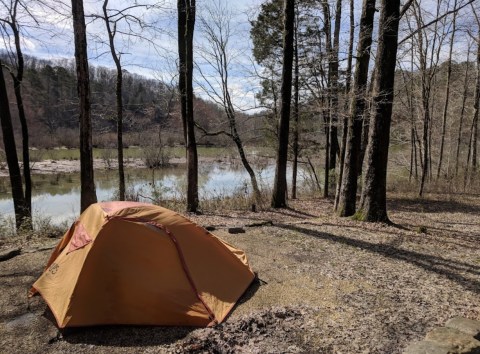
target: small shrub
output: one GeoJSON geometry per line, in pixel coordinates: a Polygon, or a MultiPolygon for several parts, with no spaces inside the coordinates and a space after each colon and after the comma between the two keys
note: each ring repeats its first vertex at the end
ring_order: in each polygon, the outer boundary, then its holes
{"type": "Polygon", "coordinates": [[[156,168],[168,165],[170,158],[170,152],[168,148],[161,146],[146,146],[142,148],[142,159],[147,167],[153,169],[151,168],[156,168]]]}
{"type": "Polygon", "coordinates": [[[65,225],[57,225],[52,223],[51,217],[34,217],[33,220],[34,235],[41,238],[57,238],[63,235],[63,234],[67,228],[65,225]]]}
{"type": "MultiPolygon", "coordinates": [[[[138,202],[140,201],[140,197],[138,193],[133,186],[126,186],[125,195],[125,201],[131,201],[138,202]]],[[[118,189],[114,191],[112,196],[112,200],[118,200],[120,199],[119,195],[119,191],[118,189]]]]}
{"type": "Polygon", "coordinates": [[[99,150],[100,157],[104,163],[105,167],[108,169],[112,169],[113,167],[113,163],[115,159],[115,150],[113,149],[108,148],[104,148],[99,150]]]}
{"type": "Polygon", "coordinates": [[[0,239],[12,237],[16,235],[16,231],[15,220],[14,216],[1,216],[0,219],[0,239]]]}

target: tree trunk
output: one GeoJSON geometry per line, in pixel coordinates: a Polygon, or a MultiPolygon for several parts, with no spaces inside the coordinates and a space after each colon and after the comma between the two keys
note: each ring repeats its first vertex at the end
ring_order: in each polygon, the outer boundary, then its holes
{"type": "Polygon", "coordinates": [[[386,207],[386,183],[391,120],[394,86],[398,36],[398,31],[400,16],[400,0],[381,0],[382,8],[379,25],[379,36],[376,60],[376,69],[372,113],[369,132],[369,140],[366,153],[367,165],[364,182],[364,187],[362,192],[361,207],[358,213],[358,218],[365,221],[384,222],[389,222],[386,207]]]}
{"type": "Polygon", "coordinates": [[[364,112],[362,127],[361,148],[359,156],[357,163],[358,175],[361,176],[363,172],[363,165],[369,138],[370,116],[372,109],[372,101],[373,91],[376,73],[376,64],[375,62],[371,74],[370,83],[368,87],[368,92],[366,96],[366,108],[364,112]]]}
{"type": "MultiPolygon", "coordinates": [[[[446,131],[446,124],[448,112],[450,93],[450,84],[452,69],[452,57],[453,49],[456,27],[456,17],[457,13],[455,12],[453,15],[452,32],[449,49],[449,56],[447,66],[447,76],[445,90],[445,100],[442,118],[442,124],[441,141],[440,146],[439,159],[436,178],[438,179],[440,176],[442,167],[444,146],[446,131]]],[[[454,8],[458,7],[457,6],[457,1],[454,2],[454,8]]]]}
{"type": "MultiPolygon", "coordinates": [[[[408,93],[408,99],[410,115],[410,125],[411,155],[409,179],[410,182],[412,176],[414,170],[415,172],[415,180],[419,179],[418,178],[418,167],[416,141],[416,136],[415,115],[414,113],[415,111],[413,99],[414,83],[413,77],[414,69],[414,55],[413,48],[412,46],[411,54],[410,83],[410,89],[408,93]]],[[[407,85],[405,82],[405,88],[407,85]]]]}
{"type": "Polygon", "coordinates": [[[118,162],[119,184],[119,200],[124,201],[125,199],[125,178],[124,169],[123,146],[123,103],[122,92],[123,74],[120,59],[116,52],[114,39],[115,33],[111,30],[110,21],[107,10],[108,0],[105,0],[103,6],[103,13],[109,39],[109,44],[112,57],[115,63],[117,73],[116,88],[116,107],[117,115],[116,119],[117,123],[117,156],[118,162]]]}
{"type": "Polygon", "coordinates": [[[288,147],[289,131],[290,107],[291,103],[292,75],[293,55],[294,49],[293,41],[295,10],[295,0],[284,0],[284,20],[283,43],[283,64],[282,75],[281,98],[282,102],[281,107],[278,135],[278,140],[277,157],[272,200],[271,206],[275,208],[283,208],[287,206],[286,198],[287,190],[287,183],[286,176],[288,147]]]}
{"type": "Polygon", "coordinates": [[[261,205],[261,195],[257,180],[253,169],[247,159],[244,149],[243,144],[235,128],[235,134],[233,139],[236,145],[243,165],[249,175],[251,181],[252,187],[257,204],[261,205]]]}
{"type": "MultiPolygon", "coordinates": [[[[299,144],[299,69],[298,46],[298,19],[295,23],[294,44],[294,70],[295,74],[294,81],[294,112],[293,114],[294,118],[293,141],[293,155],[292,178],[292,199],[297,199],[297,182],[298,166],[299,144]]],[[[296,9],[298,14],[298,6],[296,9]]],[[[295,17],[299,16],[296,13],[295,17]]]]}
{"type": "Polygon", "coordinates": [[[185,51],[185,75],[186,109],[187,139],[187,174],[188,178],[187,197],[187,211],[195,213],[198,211],[199,200],[198,199],[198,159],[195,135],[195,127],[193,111],[193,39],[195,22],[196,4],[196,0],[186,0],[186,8],[185,51]]]}
{"type": "MultiPolygon", "coordinates": [[[[350,12],[349,14],[350,24],[349,43],[347,61],[346,75],[345,88],[345,111],[348,112],[349,107],[351,79],[352,71],[353,52],[354,38],[354,0],[350,0],[350,12]]],[[[344,114],[342,125],[342,138],[340,150],[340,154],[339,171],[336,191],[335,195],[334,210],[337,212],[340,195],[344,170],[345,153],[347,140],[348,122],[348,115],[344,114]]]]}
{"type": "Polygon", "coordinates": [[[331,104],[330,135],[329,166],[330,170],[336,168],[337,153],[339,155],[338,129],[337,127],[338,121],[338,113],[339,109],[338,105],[339,83],[339,50],[340,32],[342,9],[342,0],[337,0],[336,3],[335,22],[331,62],[330,70],[332,71],[331,80],[331,104]]]}
{"type": "Polygon", "coordinates": [[[25,223],[30,216],[27,209],[23,190],[22,179],[17,154],[12,122],[3,70],[2,62],[0,60],[0,122],[2,129],[4,146],[9,173],[14,208],[16,225],[17,231],[25,223]]]}
{"type": "Polygon", "coordinates": [[[23,176],[25,183],[24,207],[26,215],[23,226],[29,229],[33,229],[33,225],[31,221],[32,215],[32,207],[31,203],[32,189],[30,165],[29,148],[29,140],[28,125],[26,119],[21,91],[21,87],[22,83],[16,78],[14,78],[14,89],[19,115],[19,119],[21,124],[22,138],[22,148],[23,170],[23,176]]]}
{"type": "Polygon", "coordinates": [[[455,176],[458,175],[461,141],[462,130],[464,117],[465,114],[466,102],[468,95],[469,88],[468,84],[469,72],[469,65],[470,47],[467,53],[466,67],[465,70],[464,83],[462,101],[459,123],[457,138],[456,154],[455,163],[455,176]]]}
{"type": "MultiPolygon", "coordinates": [[[[224,90],[223,93],[225,100],[225,110],[229,123],[231,134],[230,136],[236,145],[243,165],[249,175],[251,181],[252,187],[257,204],[262,205],[261,194],[256,177],[255,173],[248,160],[246,156],[243,144],[237,129],[234,106],[231,100],[230,94],[228,90],[228,79],[226,76],[222,78],[224,90]]],[[[223,72],[225,75],[228,71],[227,64],[227,59],[226,54],[227,53],[223,52],[223,65],[224,63],[223,72]]]]}
{"type": "Polygon", "coordinates": [[[368,72],[370,56],[375,8],[375,0],[364,0],[361,20],[360,25],[359,42],[357,50],[357,60],[356,64],[352,99],[347,134],[347,140],[345,153],[344,170],[338,208],[338,212],[340,216],[350,216],[354,214],[356,209],[356,199],[358,172],[358,161],[361,148],[363,117],[365,113],[368,78],[368,72]]]}
{"type": "Polygon", "coordinates": [[[429,139],[430,123],[430,119],[428,101],[428,95],[427,91],[428,89],[424,86],[422,89],[422,105],[424,113],[423,124],[423,134],[422,138],[423,148],[423,162],[421,179],[419,193],[420,198],[423,194],[426,180],[429,170],[429,139]]]}
{"type": "Polygon", "coordinates": [[[14,90],[21,127],[22,137],[22,149],[23,171],[23,176],[25,184],[25,192],[24,196],[25,200],[24,204],[25,213],[27,213],[27,218],[22,226],[32,230],[33,228],[31,221],[32,211],[31,199],[32,191],[32,187],[30,166],[29,145],[29,138],[28,125],[23,102],[22,91],[22,86],[24,70],[24,58],[21,46],[20,32],[17,23],[17,7],[20,1],[14,1],[14,15],[12,17],[11,28],[13,33],[16,53],[15,54],[17,60],[16,73],[11,75],[14,83],[14,90]]]}
{"type": "Polygon", "coordinates": [[[88,67],[87,50],[86,30],[83,4],[83,0],[72,0],[72,8],[76,66],[77,78],[77,86],[79,101],[79,108],[80,114],[79,118],[80,134],[81,194],[81,213],[92,204],[97,202],[94,179],[92,144],[92,133],[90,105],[89,71],[88,67]]]}
{"type": "Polygon", "coordinates": [[[323,197],[328,199],[329,193],[329,186],[330,156],[330,127],[331,129],[330,122],[330,113],[328,108],[330,100],[327,98],[326,108],[323,109],[323,113],[325,125],[325,132],[326,136],[325,149],[324,172],[324,188],[323,197]]]}
{"type": "Polygon", "coordinates": [[[342,0],[337,0],[336,3],[335,22],[334,31],[333,46],[332,77],[333,81],[332,81],[334,93],[332,95],[332,112],[334,115],[331,120],[332,127],[331,132],[331,142],[332,147],[330,151],[331,155],[330,161],[331,169],[335,169],[337,156],[340,148],[338,140],[338,120],[339,104],[338,106],[339,98],[339,58],[340,36],[342,13],[342,0]]]}
{"type": "MultiPolygon", "coordinates": [[[[430,164],[429,159],[430,154],[429,151],[430,111],[429,100],[430,102],[430,90],[431,88],[430,83],[427,77],[427,58],[428,48],[424,50],[423,31],[418,31],[418,42],[420,61],[421,87],[421,101],[423,113],[423,123],[422,144],[423,148],[422,167],[422,172],[419,191],[419,197],[423,195],[425,183],[429,172],[429,168],[430,164]]],[[[422,28],[422,23],[420,20],[420,14],[415,13],[418,28],[422,28]]]]}
{"type": "Polygon", "coordinates": [[[327,93],[326,106],[325,104],[323,109],[324,121],[326,126],[325,131],[326,136],[325,149],[324,172],[324,191],[323,195],[326,199],[329,194],[329,175],[331,164],[330,160],[332,147],[331,138],[332,134],[331,133],[332,125],[331,121],[332,115],[331,111],[332,97],[333,94],[332,89],[332,77],[333,71],[331,67],[332,65],[332,53],[331,30],[331,26],[330,9],[328,1],[324,0],[322,2],[322,6],[324,25],[323,31],[325,32],[325,46],[328,60],[327,93]]]}
{"type": "Polygon", "coordinates": [[[179,87],[181,102],[181,113],[184,131],[184,136],[186,149],[187,165],[187,211],[192,212],[197,212],[198,206],[198,160],[194,130],[193,109],[193,88],[192,84],[193,64],[193,35],[195,20],[195,0],[177,0],[178,18],[178,41],[179,63],[179,87]]]}
{"type": "Polygon", "coordinates": [[[477,170],[477,152],[478,130],[478,125],[480,105],[480,28],[477,40],[477,78],[475,91],[474,114],[472,129],[472,173],[475,173],[477,170]]]}
{"type": "Polygon", "coordinates": [[[187,145],[188,138],[187,135],[186,110],[186,53],[185,40],[186,18],[186,5],[185,0],[177,0],[177,9],[178,13],[177,30],[178,53],[179,57],[179,74],[178,83],[180,96],[181,110],[181,116],[184,136],[185,148],[187,145]]]}

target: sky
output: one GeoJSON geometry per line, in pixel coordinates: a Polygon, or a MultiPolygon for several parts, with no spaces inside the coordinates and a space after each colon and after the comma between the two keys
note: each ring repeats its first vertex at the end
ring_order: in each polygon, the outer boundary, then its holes
{"type": "MultiPolygon", "coordinates": [[[[255,93],[259,91],[259,81],[254,74],[254,63],[252,62],[249,19],[253,19],[263,0],[197,0],[197,17],[194,40],[195,44],[194,53],[197,66],[194,73],[195,95],[208,99],[210,95],[202,88],[218,89],[218,77],[200,53],[211,48],[202,30],[202,18],[210,18],[205,8],[214,4],[224,6],[231,14],[231,37],[228,44],[228,52],[230,56],[229,86],[234,102],[239,110],[256,111],[255,93]]],[[[152,25],[141,33],[133,22],[130,28],[137,36],[121,34],[122,30],[128,32],[124,24],[119,23],[119,33],[116,38],[117,50],[122,52],[122,63],[125,70],[167,82],[174,82],[177,71],[176,65],[177,55],[177,17],[176,0],[141,0],[141,4],[148,4],[150,8],[139,7],[131,9],[129,13],[152,25]],[[156,3],[156,7],[151,6],[156,3]]],[[[54,8],[41,7],[33,0],[22,0],[28,5],[28,9],[39,20],[39,27],[29,27],[33,22],[26,16],[21,14],[19,21],[22,26],[22,46],[24,53],[46,59],[73,58],[74,51],[72,23],[68,0],[58,0],[52,1],[54,8]]],[[[84,0],[87,28],[90,65],[113,68],[114,66],[106,41],[105,23],[93,16],[101,13],[102,1],[84,0]]],[[[349,1],[344,0],[342,11],[340,58],[345,58],[349,31],[349,1]]],[[[454,55],[457,61],[463,60],[469,35],[457,36],[457,43],[454,55]]],[[[426,20],[435,16],[435,5],[438,0],[419,0],[425,12],[426,20]]],[[[124,0],[110,0],[108,8],[113,9],[121,9],[132,5],[132,1],[124,0]]],[[[468,16],[468,11],[464,11],[464,15],[458,18],[459,26],[470,28],[472,16],[468,16]]],[[[355,33],[357,33],[361,9],[361,0],[355,0],[355,33]]],[[[8,38],[0,39],[0,49],[8,47],[8,38]]],[[[404,25],[400,32],[400,37],[404,36],[409,30],[404,25]]],[[[0,2],[0,19],[6,15],[0,2]]],[[[404,52],[406,47],[400,49],[400,56],[404,52]]],[[[445,4],[454,0],[442,0],[445,4]]],[[[461,4],[467,0],[457,0],[461,4]]],[[[446,55],[446,49],[441,55],[446,55]]]]}
{"type": "MultiPolygon", "coordinates": [[[[174,80],[177,73],[176,63],[177,59],[177,15],[176,0],[157,1],[151,0],[143,0],[138,3],[150,5],[148,9],[141,7],[128,11],[130,15],[139,17],[143,22],[153,24],[143,31],[132,21],[129,28],[135,35],[122,35],[123,31],[128,32],[124,21],[118,25],[119,32],[115,41],[118,51],[122,52],[121,60],[124,68],[131,72],[167,82],[174,80]],[[151,6],[156,3],[156,7],[151,6]]],[[[231,63],[230,86],[235,102],[240,109],[248,109],[255,106],[254,93],[258,88],[258,80],[252,78],[253,68],[246,68],[250,63],[249,17],[262,1],[258,0],[237,0],[233,2],[226,0],[197,0],[197,19],[194,38],[196,59],[200,66],[203,61],[196,48],[209,47],[202,37],[200,18],[204,15],[202,4],[216,2],[225,5],[232,13],[232,37],[229,45],[233,58],[231,63]]],[[[74,52],[73,41],[73,30],[68,0],[55,0],[55,9],[29,5],[29,11],[36,15],[41,29],[29,27],[31,20],[25,16],[19,19],[22,25],[22,45],[23,53],[45,59],[73,59],[74,52]]],[[[88,56],[90,65],[114,68],[114,63],[109,52],[104,21],[93,16],[102,13],[102,1],[84,0],[84,5],[87,27],[88,56]]],[[[195,68],[195,94],[201,97],[209,98],[201,87],[207,86],[195,68]]],[[[108,7],[112,9],[121,9],[132,5],[132,1],[120,0],[110,0],[108,7]]],[[[204,64],[202,70],[211,82],[215,81],[214,73],[204,64]]],[[[12,39],[8,42],[0,40],[0,51],[13,43],[12,39]]],[[[0,17],[5,16],[5,11],[0,6],[0,17]]]]}

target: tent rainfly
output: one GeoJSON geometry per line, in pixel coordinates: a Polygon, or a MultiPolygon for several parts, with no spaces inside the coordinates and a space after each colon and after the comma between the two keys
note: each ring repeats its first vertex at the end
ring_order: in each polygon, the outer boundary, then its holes
{"type": "Polygon", "coordinates": [[[132,202],[105,202],[91,205],[68,230],[54,250],[43,273],[31,288],[29,296],[40,293],[52,311],[60,328],[82,326],[119,324],[134,325],[168,325],[209,326],[222,322],[238,300],[254,279],[254,274],[250,268],[244,252],[233,247],[184,217],[170,210],[155,205],[132,202]]]}

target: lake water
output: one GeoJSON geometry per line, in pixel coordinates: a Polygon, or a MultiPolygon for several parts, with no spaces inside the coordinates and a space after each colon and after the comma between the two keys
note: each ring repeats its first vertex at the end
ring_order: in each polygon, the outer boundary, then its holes
{"type": "MultiPolygon", "coordinates": [[[[40,174],[32,175],[33,189],[32,203],[33,217],[51,218],[52,223],[71,222],[79,215],[80,199],[80,173],[65,173],[52,175],[40,174]]],[[[160,197],[164,199],[182,198],[186,193],[186,181],[185,166],[152,169],[126,169],[126,178],[127,192],[140,195],[143,201],[149,202],[151,197],[160,197]]],[[[250,193],[250,177],[242,167],[229,165],[224,163],[204,163],[199,166],[199,199],[223,198],[240,193],[250,193]]],[[[95,177],[97,197],[99,201],[115,200],[118,188],[117,170],[95,171],[95,177]]],[[[5,217],[13,216],[13,203],[11,198],[9,178],[0,178],[0,216],[5,217]]],[[[269,165],[257,169],[257,177],[261,186],[272,185],[276,166],[269,165]]],[[[300,167],[298,176],[299,186],[308,178],[300,167]]],[[[289,184],[291,180],[291,168],[288,172],[289,184]]]]}

